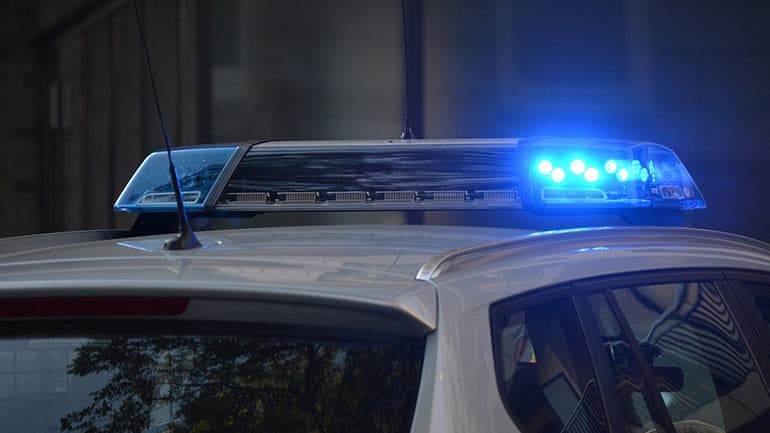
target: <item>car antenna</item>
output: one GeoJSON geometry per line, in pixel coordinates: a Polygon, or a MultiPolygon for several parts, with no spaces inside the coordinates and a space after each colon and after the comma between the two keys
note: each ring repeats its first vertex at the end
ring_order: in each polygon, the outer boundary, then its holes
{"type": "Polygon", "coordinates": [[[403,100],[404,108],[403,106],[404,115],[402,129],[400,136],[401,140],[408,140],[413,138],[413,133],[411,125],[410,105],[409,78],[409,56],[408,47],[409,43],[406,0],[401,0],[402,35],[403,39],[403,59],[404,75],[403,100]]]}
{"type": "Polygon", "coordinates": [[[150,77],[151,86],[155,104],[164,137],[169,163],[169,170],[173,189],[177,206],[178,222],[179,232],[172,238],[165,241],[163,246],[164,250],[177,250],[192,249],[201,247],[201,243],[197,238],[190,225],[182,198],[180,183],[177,174],[172,158],[172,150],[168,133],[164,117],[161,109],[149,52],[147,44],[145,39],[143,26],[138,4],[138,0],[134,0],[133,5],[137,21],[140,38],[143,48],[150,77]]]}

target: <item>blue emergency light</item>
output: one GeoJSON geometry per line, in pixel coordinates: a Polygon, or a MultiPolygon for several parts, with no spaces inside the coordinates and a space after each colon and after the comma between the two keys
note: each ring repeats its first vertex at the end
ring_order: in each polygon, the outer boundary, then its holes
{"type": "MultiPolygon", "coordinates": [[[[655,143],[609,140],[544,137],[519,139],[347,141],[294,141],[216,145],[174,150],[172,156],[177,167],[186,208],[193,212],[228,211],[237,212],[365,210],[520,209],[534,211],[563,210],[650,208],[681,210],[705,208],[705,200],[683,164],[670,149],[655,143]]],[[[154,152],[143,162],[116,202],[114,209],[131,212],[175,212],[176,208],[168,171],[166,152],[154,152]]]]}
{"type": "Polygon", "coordinates": [[[532,208],[643,208],[696,209],[705,207],[704,199],[684,165],[670,149],[655,143],[602,140],[545,138],[521,141],[519,147],[527,168],[528,177],[523,182],[532,208]]]}

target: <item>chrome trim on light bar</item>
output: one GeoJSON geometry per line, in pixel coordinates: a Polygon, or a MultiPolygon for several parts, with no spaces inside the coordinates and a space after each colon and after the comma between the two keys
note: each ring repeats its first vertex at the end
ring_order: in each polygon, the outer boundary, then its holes
{"type": "Polygon", "coordinates": [[[366,202],[368,199],[368,194],[363,191],[353,191],[349,192],[327,192],[327,200],[332,200],[338,202],[366,202]]]}
{"type": "Polygon", "coordinates": [[[493,201],[506,201],[519,202],[521,201],[519,191],[517,190],[488,190],[484,191],[477,191],[477,198],[479,199],[493,201]]]}
{"type": "Polygon", "coordinates": [[[303,203],[314,202],[318,201],[318,193],[312,192],[282,192],[277,194],[278,200],[290,203],[303,203]]]}
{"type": "Polygon", "coordinates": [[[470,198],[466,191],[426,191],[424,198],[437,201],[464,201],[470,198]]]}
{"type": "Polygon", "coordinates": [[[413,191],[377,191],[375,194],[376,197],[382,196],[382,200],[388,202],[406,202],[415,201],[417,198],[417,192],[413,191]]]}
{"type": "Polygon", "coordinates": [[[252,203],[259,203],[263,204],[267,202],[269,198],[269,194],[265,193],[256,192],[252,193],[232,193],[228,194],[228,201],[238,202],[241,203],[245,202],[252,203]]]}

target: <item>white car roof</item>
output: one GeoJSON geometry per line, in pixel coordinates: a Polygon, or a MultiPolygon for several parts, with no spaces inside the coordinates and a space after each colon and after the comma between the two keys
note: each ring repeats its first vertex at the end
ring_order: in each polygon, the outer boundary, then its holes
{"type": "Polygon", "coordinates": [[[437,321],[436,293],[460,280],[475,282],[466,292],[469,304],[482,305],[528,290],[571,280],[609,274],[654,269],[700,268],[731,268],[770,271],[770,245],[746,237],[699,229],[652,227],[591,228],[548,232],[451,226],[313,226],[200,232],[203,249],[169,252],[161,248],[166,235],[85,242],[10,252],[13,237],[0,242],[0,293],[6,296],[58,294],[120,294],[153,295],[166,294],[213,298],[303,300],[374,305],[403,311],[432,328],[437,321]]]}
{"type": "Polygon", "coordinates": [[[507,241],[458,249],[433,258],[420,271],[417,278],[433,282],[440,288],[462,294],[467,308],[484,306],[504,298],[535,289],[583,279],[616,274],[657,270],[698,269],[734,269],[770,272],[770,244],[743,236],[710,230],[672,227],[605,227],[530,233],[507,241]],[[472,293],[462,289],[473,286],[472,293]]]}
{"type": "Polygon", "coordinates": [[[287,302],[322,302],[396,309],[413,317],[431,329],[435,326],[436,308],[435,288],[415,279],[420,267],[433,256],[460,247],[509,239],[526,233],[520,230],[410,226],[315,226],[199,232],[198,236],[205,248],[194,250],[169,252],[162,249],[163,241],[170,235],[92,241],[10,252],[14,244],[35,244],[28,239],[4,239],[0,244],[0,294],[4,296],[91,295],[184,296],[203,298],[253,299],[287,302]]]}

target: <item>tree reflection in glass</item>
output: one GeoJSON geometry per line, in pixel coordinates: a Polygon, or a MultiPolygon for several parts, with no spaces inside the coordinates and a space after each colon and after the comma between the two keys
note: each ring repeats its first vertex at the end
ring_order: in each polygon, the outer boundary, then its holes
{"type": "Polygon", "coordinates": [[[60,431],[65,432],[107,433],[176,432],[390,432],[408,432],[411,423],[421,368],[422,344],[345,344],[322,341],[296,341],[226,337],[154,337],[89,340],[76,350],[68,367],[68,374],[81,377],[103,374],[109,379],[99,388],[91,391],[88,405],[61,418],[60,431]]]}

